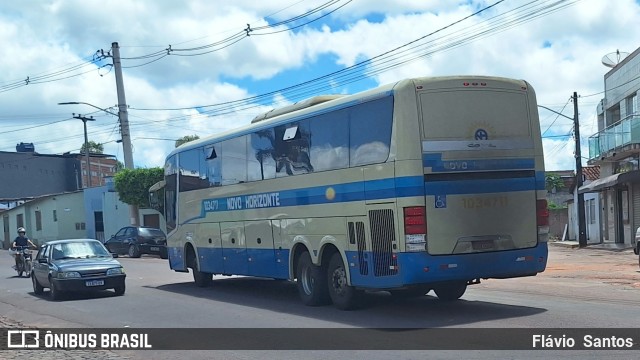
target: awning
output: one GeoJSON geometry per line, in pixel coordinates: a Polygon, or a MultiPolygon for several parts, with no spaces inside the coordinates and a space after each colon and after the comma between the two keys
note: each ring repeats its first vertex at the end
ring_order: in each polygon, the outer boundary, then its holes
{"type": "Polygon", "coordinates": [[[632,182],[640,182],[640,170],[627,171],[629,172],[620,173],[601,178],[583,186],[578,189],[578,193],[583,194],[581,193],[597,192],[602,191],[618,184],[632,182]]]}

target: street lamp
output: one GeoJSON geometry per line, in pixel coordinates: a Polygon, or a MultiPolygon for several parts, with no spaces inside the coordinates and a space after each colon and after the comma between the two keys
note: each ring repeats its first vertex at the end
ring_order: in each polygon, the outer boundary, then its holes
{"type": "Polygon", "coordinates": [[[134,167],[132,155],[132,149],[131,140],[128,127],[128,123],[123,125],[122,118],[119,114],[86,102],[77,102],[61,102],[57,105],[80,105],[80,104],[89,106],[107,113],[118,117],[121,125],[122,140],[123,146],[123,151],[125,168],[129,169],[133,169],[134,167]]]}
{"type": "MultiPolygon", "coordinates": [[[[121,127],[121,131],[123,147],[124,163],[126,169],[134,169],[132,153],[132,147],[128,121],[128,116],[126,110],[126,106],[120,105],[119,113],[115,113],[105,109],[86,102],[61,102],[57,105],[77,105],[81,104],[89,106],[115,116],[117,116],[121,127]]],[[[139,213],[137,205],[129,205],[130,219],[131,225],[137,225],[139,220],[138,219],[139,213]]],[[[124,105],[124,98],[121,99],[119,91],[119,96],[118,98],[120,103],[124,105]]]]}

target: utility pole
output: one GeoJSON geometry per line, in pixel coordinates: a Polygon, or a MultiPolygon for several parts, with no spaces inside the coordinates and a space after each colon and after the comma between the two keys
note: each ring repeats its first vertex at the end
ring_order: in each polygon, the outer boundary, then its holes
{"type": "Polygon", "coordinates": [[[577,92],[573,92],[574,114],[575,149],[576,171],[576,178],[577,204],[578,240],[579,242],[579,247],[582,248],[587,246],[584,199],[584,194],[580,193],[579,189],[583,184],[583,177],[582,164],[579,126],[578,105],[578,99],[577,92]]]}
{"type": "MultiPolygon", "coordinates": [[[[130,132],[128,118],[128,114],[125,96],[120,55],[119,50],[119,46],[117,42],[112,42],[112,48],[113,62],[115,73],[119,111],[118,114],[120,123],[122,140],[123,145],[124,163],[126,169],[134,169],[130,132]]],[[[138,225],[138,207],[135,205],[129,205],[130,215],[130,224],[136,226],[138,225]]]]}
{"type": "Polygon", "coordinates": [[[85,154],[87,173],[87,187],[92,187],[91,174],[90,160],[88,140],[87,129],[87,121],[96,121],[91,117],[87,118],[78,113],[77,117],[73,112],[73,118],[82,120],[84,127],[84,140],[85,154]]]}

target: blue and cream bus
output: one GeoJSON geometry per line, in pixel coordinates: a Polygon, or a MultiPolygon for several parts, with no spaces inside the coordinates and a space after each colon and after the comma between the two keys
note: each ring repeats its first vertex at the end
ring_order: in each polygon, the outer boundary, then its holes
{"type": "Polygon", "coordinates": [[[254,276],[295,281],[302,301],[309,306],[332,303],[341,310],[355,307],[364,290],[385,290],[395,294],[423,295],[432,290],[442,300],[460,299],[469,284],[479,283],[481,279],[532,276],[545,270],[547,258],[548,214],[545,197],[543,153],[535,93],[526,81],[480,76],[458,76],[408,79],[354,95],[317,97],[257,116],[248,126],[183,144],[168,155],[165,166],[164,192],[170,269],[181,272],[191,271],[197,286],[210,286],[213,274],[254,276]]]}

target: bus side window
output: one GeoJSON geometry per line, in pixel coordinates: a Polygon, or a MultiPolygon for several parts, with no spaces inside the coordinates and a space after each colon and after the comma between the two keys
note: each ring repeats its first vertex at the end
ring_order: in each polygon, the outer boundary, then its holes
{"type": "Polygon", "coordinates": [[[222,185],[228,185],[242,183],[247,181],[247,140],[248,136],[243,136],[226,140],[221,143],[222,151],[221,161],[222,179],[222,185]]]}
{"type": "Polygon", "coordinates": [[[348,129],[348,110],[344,109],[317,116],[311,119],[311,147],[310,151],[311,159],[311,165],[315,171],[321,171],[347,168],[349,165],[349,148],[348,144],[349,140],[348,129]]]}
{"type": "Polygon", "coordinates": [[[222,153],[220,144],[215,144],[204,148],[204,167],[203,171],[206,175],[209,183],[209,187],[217,187],[222,185],[222,175],[221,171],[222,167],[221,162],[221,155],[222,153]]]}
{"type": "Polygon", "coordinates": [[[247,146],[248,181],[262,180],[275,178],[276,167],[275,156],[275,134],[273,129],[264,129],[250,135],[248,139],[247,146]]]}
{"type": "Polygon", "coordinates": [[[353,107],[350,116],[350,167],[385,162],[389,155],[391,136],[393,109],[393,97],[389,96],[387,97],[367,102],[353,107]]]}
{"type": "Polygon", "coordinates": [[[293,175],[309,173],[314,171],[310,158],[310,153],[309,149],[311,136],[308,119],[302,121],[277,127],[275,128],[276,172],[276,177],[283,177],[289,175],[293,175]]]}
{"type": "Polygon", "coordinates": [[[208,187],[208,183],[206,179],[206,175],[201,172],[202,168],[200,164],[203,160],[204,154],[202,149],[192,149],[179,154],[179,166],[180,170],[179,191],[185,191],[196,190],[208,187]]]}

